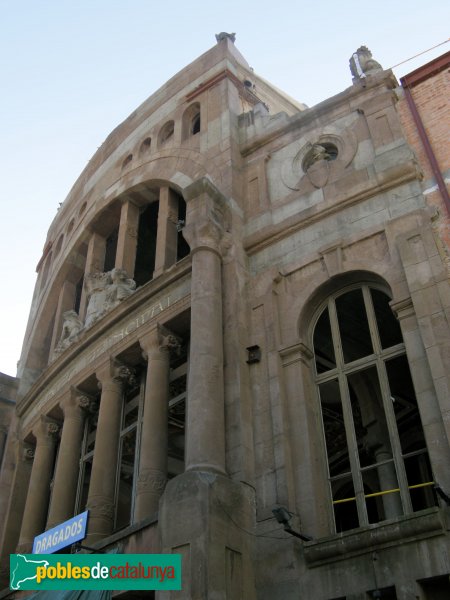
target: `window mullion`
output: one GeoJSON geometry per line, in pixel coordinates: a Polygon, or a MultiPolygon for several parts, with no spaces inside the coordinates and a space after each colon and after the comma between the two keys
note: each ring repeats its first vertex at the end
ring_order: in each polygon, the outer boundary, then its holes
{"type": "Polygon", "coordinates": [[[401,446],[397,428],[396,420],[391,398],[391,394],[384,361],[380,359],[377,362],[377,370],[381,388],[386,421],[390,438],[393,457],[396,469],[402,503],[405,515],[413,511],[408,486],[408,482],[404,465],[401,446]]]}
{"type": "Polygon", "coordinates": [[[349,452],[349,458],[355,492],[358,515],[360,526],[368,525],[368,518],[364,494],[364,487],[360,467],[357,439],[353,421],[353,417],[347,379],[345,375],[341,373],[339,376],[339,385],[343,408],[343,414],[349,452]]]}
{"type": "Polygon", "coordinates": [[[143,408],[144,402],[145,388],[146,374],[144,371],[141,375],[140,389],[139,394],[139,400],[138,413],[136,427],[136,436],[135,459],[134,465],[133,480],[131,504],[130,523],[134,523],[134,519],[136,495],[136,487],[138,479],[138,472],[140,460],[141,437],[142,429],[143,408]]]}
{"type": "Polygon", "coordinates": [[[358,448],[354,426],[348,387],[347,383],[347,379],[343,371],[344,365],[343,352],[340,337],[338,321],[336,308],[334,300],[330,300],[329,307],[330,322],[335,353],[337,368],[339,374],[338,378],[343,411],[344,424],[349,452],[349,459],[355,493],[358,517],[360,526],[368,524],[368,517],[365,503],[363,482],[359,466],[358,448]]]}

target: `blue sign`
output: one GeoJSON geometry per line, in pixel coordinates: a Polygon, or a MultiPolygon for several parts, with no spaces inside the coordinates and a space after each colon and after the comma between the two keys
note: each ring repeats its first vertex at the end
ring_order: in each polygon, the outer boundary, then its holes
{"type": "Polygon", "coordinates": [[[35,537],[32,552],[34,554],[51,554],[76,542],[84,539],[87,524],[88,510],[53,528],[35,537]]]}

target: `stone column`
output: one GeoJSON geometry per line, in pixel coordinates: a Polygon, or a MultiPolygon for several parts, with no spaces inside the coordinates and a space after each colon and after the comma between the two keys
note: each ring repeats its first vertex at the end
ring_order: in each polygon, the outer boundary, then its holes
{"type": "Polygon", "coordinates": [[[36,446],[34,459],[26,501],[19,540],[18,551],[25,553],[31,551],[33,541],[35,536],[43,532],[45,528],[53,467],[57,436],[60,427],[43,416],[39,423],[33,431],[36,437],[36,446]]]}
{"type": "Polygon", "coordinates": [[[62,430],[60,448],[56,467],[47,525],[47,530],[74,516],[74,509],[80,465],[80,455],[86,411],[90,406],[92,401],[73,387],[63,399],[60,404],[64,414],[64,420],[62,430]]]}
{"type": "MultiPolygon", "coordinates": [[[[85,269],[85,275],[93,273],[103,272],[104,266],[106,247],[106,238],[95,232],[93,232],[89,241],[85,269]]],[[[81,319],[84,319],[86,312],[88,291],[85,283],[84,282],[80,303],[79,315],[81,319]]]]}
{"type": "Polygon", "coordinates": [[[115,268],[124,269],[130,278],[134,277],[137,242],[140,210],[132,201],[128,200],[122,204],[119,229],[116,255],[115,268]]]}
{"type": "MultiPolygon", "coordinates": [[[[34,449],[20,439],[14,442],[14,455],[13,464],[15,467],[7,509],[3,512],[4,526],[3,533],[0,539],[0,546],[3,557],[15,552],[19,540],[21,524],[23,516],[27,492],[31,475],[34,455],[34,449]]],[[[4,575],[9,574],[9,563],[7,568],[4,560],[3,566],[0,566],[0,584],[9,585],[9,576],[7,581],[4,580],[4,575]]]]}
{"type": "Polygon", "coordinates": [[[189,364],[186,453],[186,470],[193,469],[225,473],[224,395],[223,374],[222,284],[221,279],[221,255],[220,244],[225,228],[225,217],[228,212],[226,200],[207,178],[203,178],[188,187],[185,191],[187,203],[187,225],[182,231],[191,248],[192,265],[191,300],[191,332],[190,353],[193,358],[189,364]]]}
{"type": "Polygon", "coordinates": [[[140,452],[140,459],[136,494],[135,521],[141,520],[151,515],[157,511],[160,497],[163,492],[167,479],[169,376],[170,349],[179,349],[179,343],[176,337],[158,324],[146,337],[140,340],[141,347],[148,362],[147,370],[140,452]]]}
{"type": "Polygon", "coordinates": [[[115,502],[115,493],[121,420],[124,388],[127,382],[133,375],[132,369],[113,361],[96,373],[101,385],[101,396],[93,461],[87,504],[89,510],[88,531],[86,541],[87,545],[91,545],[111,533],[114,527],[115,502]]]}
{"type": "Polygon", "coordinates": [[[63,284],[60,291],[55,318],[50,350],[50,356],[51,356],[60,337],[61,333],[63,318],[63,313],[69,310],[73,309],[76,290],[76,286],[73,282],[66,280],[63,284]]]}
{"type": "Polygon", "coordinates": [[[158,219],[157,235],[155,259],[155,267],[153,276],[154,278],[162,274],[164,270],[176,263],[177,255],[177,246],[178,234],[177,230],[178,214],[178,200],[174,192],[167,187],[160,187],[158,219]]]}

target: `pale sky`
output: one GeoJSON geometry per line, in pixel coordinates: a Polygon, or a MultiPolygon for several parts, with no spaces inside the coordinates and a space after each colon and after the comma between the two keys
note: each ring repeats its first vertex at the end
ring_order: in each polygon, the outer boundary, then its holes
{"type": "MultiPolygon", "coordinates": [[[[215,44],[214,34],[221,31],[236,32],[236,46],[257,73],[296,99],[311,106],[351,86],[348,58],[361,45],[367,45],[385,69],[449,39],[450,5],[440,0],[399,0],[296,2],[288,0],[248,2],[232,0],[213,2],[162,0],[0,0],[0,63],[1,67],[0,120],[0,254],[0,371],[15,376],[36,277],[35,268],[41,256],[48,229],[57,209],[89,160],[110,132],[140,104],[176,73],[215,44]]],[[[398,78],[450,49],[447,43],[395,69],[398,78]]]]}

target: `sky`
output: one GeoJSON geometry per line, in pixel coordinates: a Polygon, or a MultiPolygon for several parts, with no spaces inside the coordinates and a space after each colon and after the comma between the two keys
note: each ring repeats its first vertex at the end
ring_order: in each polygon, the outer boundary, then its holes
{"type": "MultiPolygon", "coordinates": [[[[286,0],[249,2],[232,0],[219,2],[162,0],[0,0],[0,371],[15,376],[36,278],[35,268],[41,256],[47,232],[59,206],[92,156],[110,132],[150,95],[180,70],[214,45],[216,32],[236,32],[236,46],[257,73],[296,99],[311,106],[351,86],[348,58],[361,45],[367,45],[384,68],[389,68],[449,39],[450,5],[440,0],[403,0],[294,2],[286,0]]],[[[394,69],[397,79],[450,49],[449,42],[394,69]]]]}

